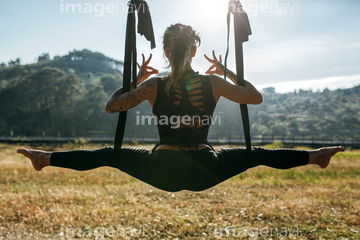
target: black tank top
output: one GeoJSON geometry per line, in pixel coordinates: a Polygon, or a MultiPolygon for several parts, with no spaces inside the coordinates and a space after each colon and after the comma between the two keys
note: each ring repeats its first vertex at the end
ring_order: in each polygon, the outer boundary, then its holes
{"type": "Polygon", "coordinates": [[[153,108],[153,113],[156,118],[160,140],[159,144],[186,146],[196,146],[200,143],[207,143],[208,145],[207,138],[209,128],[212,122],[212,118],[216,103],[214,99],[210,80],[208,76],[197,74],[199,73],[192,70],[186,70],[183,74],[178,86],[171,90],[169,95],[166,94],[165,89],[168,78],[158,78],[157,86],[157,96],[153,108]]]}

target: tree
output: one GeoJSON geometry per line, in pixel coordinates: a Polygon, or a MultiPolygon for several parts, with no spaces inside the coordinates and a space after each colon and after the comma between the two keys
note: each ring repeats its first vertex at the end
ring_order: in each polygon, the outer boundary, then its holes
{"type": "Polygon", "coordinates": [[[268,126],[270,121],[272,120],[270,119],[272,119],[270,115],[265,112],[260,112],[258,115],[258,120],[261,125],[263,125],[268,126]]]}
{"type": "Polygon", "coordinates": [[[77,76],[69,75],[62,71],[55,68],[46,67],[38,71],[32,72],[22,75],[13,91],[10,95],[13,99],[13,111],[9,116],[14,123],[19,126],[21,131],[28,135],[32,135],[37,134],[42,131],[57,131],[69,133],[82,126],[74,115],[80,107],[78,102],[84,98],[85,90],[77,76]]]}
{"type": "Polygon", "coordinates": [[[267,126],[258,124],[256,123],[255,123],[251,125],[251,131],[252,135],[263,135],[261,136],[267,135],[271,135],[267,126]]]}
{"type": "Polygon", "coordinates": [[[282,125],[274,125],[270,127],[270,129],[272,133],[272,135],[277,136],[286,136],[288,131],[287,127],[286,127],[282,125]]]}
{"type": "Polygon", "coordinates": [[[86,75],[86,78],[87,80],[91,80],[93,78],[93,74],[90,72],[89,71],[86,75]]]}
{"type": "Polygon", "coordinates": [[[102,77],[101,76],[100,82],[103,87],[104,91],[108,94],[107,95],[113,94],[112,93],[121,86],[120,85],[121,82],[117,80],[116,79],[114,75],[107,74],[102,77]]]}
{"type": "Polygon", "coordinates": [[[50,60],[50,58],[49,53],[44,53],[38,57],[38,62],[50,60]]]}
{"type": "Polygon", "coordinates": [[[300,134],[299,128],[301,127],[301,123],[297,120],[296,119],[292,119],[290,122],[288,128],[289,126],[289,130],[291,134],[291,135],[296,136],[300,134]]]}
{"type": "Polygon", "coordinates": [[[78,132],[84,129],[83,125],[86,118],[89,110],[85,104],[84,106],[84,101],[86,94],[85,88],[78,77],[75,75],[68,75],[64,78],[63,78],[58,82],[55,97],[56,108],[52,109],[52,122],[58,126],[57,129],[61,129],[64,134],[72,135],[73,133],[78,132]]]}
{"type": "Polygon", "coordinates": [[[76,72],[73,68],[69,68],[67,72],[69,73],[67,74],[74,75],[76,74],[76,72]]]}
{"type": "Polygon", "coordinates": [[[9,60],[8,65],[10,67],[15,66],[15,61],[11,60],[9,60]]]}
{"type": "Polygon", "coordinates": [[[116,121],[117,119],[113,117],[113,115],[105,113],[105,103],[108,98],[107,94],[104,92],[103,88],[100,84],[96,84],[91,86],[81,104],[87,111],[83,113],[82,120],[83,124],[82,129],[88,131],[102,131],[113,130],[116,125],[116,121]]]}
{"type": "Polygon", "coordinates": [[[21,59],[19,58],[18,57],[15,61],[11,60],[8,62],[8,65],[9,67],[21,65],[21,59]]]}

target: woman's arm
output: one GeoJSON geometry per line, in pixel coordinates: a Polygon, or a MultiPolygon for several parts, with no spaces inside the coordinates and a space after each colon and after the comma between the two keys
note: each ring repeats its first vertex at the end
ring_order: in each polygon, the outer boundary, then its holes
{"type": "Polygon", "coordinates": [[[142,55],[143,59],[143,63],[141,67],[138,63],[140,69],[137,78],[137,83],[140,84],[135,90],[134,88],[133,81],[130,85],[130,91],[123,94],[123,89],[121,88],[117,89],[111,96],[107,102],[105,108],[105,112],[111,113],[125,111],[134,107],[140,104],[145,100],[148,100],[153,107],[156,96],[157,83],[156,79],[152,79],[145,81],[150,75],[159,73],[157,72],[159,71],[149,66],[148,65],[152,57],[152,54],[146,62],[144,55],[142,55]]]}
{"type": "Polygon", "coordinates": [[[107,102],[105,107],[105,111],[109,113],[113,113],[117,112],[126,111],[142,103],[143,101],[148,100],[153,107],[155,99],[157,87],[157,82],[155,78],[153,78],[146,81],[140,85],[135,89],[130,90],[130,91],[123,94],[121,88],[115,91],[107,102]]]}
{"type": "Polygon", "coordinates": [[[262,95],[252,84],[245,80],[245,87],[241,86],[232,84],[221,78],[215,75],[209,75],[213,91],[213,94],[216,101],[222,96],[233,102],[244,104],[254,104],[254,105],[262,103],[262,95]]]}
{"type": "Polygon", "coordinates": [[[213,64],[206,72],[206,74],[216,74],[216,75],[210,75],[210,79],[212,86],[214,97],[216,101],[222,96],[232,101],[237,103],[248,104],[260,104],[262,101],[262,96],[260,92],[248,81],[244,80],[245,86],[241,86],[237,85],[237,78],[236,74],[229,70],[227,70],[227,77],[235,84],[232,84],[221,78],[217,76],[218,75],[223,76],[225,68],[221,62],[221,55],[220,57],[220,61],[218,61],[215,55],[215,52],[213,51],[213,59],[208,58],[205,54],[205,57],[209,62],[213,64]]]}

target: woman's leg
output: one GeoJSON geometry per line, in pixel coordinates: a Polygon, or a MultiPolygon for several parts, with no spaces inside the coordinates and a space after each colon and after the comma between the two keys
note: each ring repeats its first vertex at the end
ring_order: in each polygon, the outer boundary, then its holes
{"type": "Polygon", "coordinates": [[[20,148],[22,149],[17,149],[17,153],[19,153],[30,159],[35,170],[40,171],[41,171],[43,167],[50,166],[50,157],[52,153],[50,152],[43,151],[39,150],[32,150],[26,149],[20,148]]]}
{"type": "Polygon", "coordinates": [[[40,171],[43,167],[52,166],[67,168],[79,171],[83,171],[105,166],[113,167],[123,171],[133,173],[140,169],[144,168],[143,164],[147,158],[151,155],[151,151],[147,149],[137,148],[122,148],[119,156],[115,156],[114,149],[111,147],[93,150],[75,150],[67,151],[47,152],[38,150],[18,149],[17,152],[22,154],[31,160],[35,170],[40,171]]]}
{"type": "Polygon", "coordinates": [[[81,171],[89,170],[103,166],[107,166],[112,162],[113,150],[112,148],[102,148],[104,149],[90,150],[74,150],[68,151],[48,152],[39,150],[19,149],[18,148],[17,152],[22,154],[27,157],[32,161],[33,166],[35,170],[39,171],[43,168],[49,166],[53,166],[71,169],[81,171]]]}
{"type": "Polygon", "coordinates": [[[321,167],[322,168],[326,168],[329,164],[332,156],[333,156],[338,152],[344,152],[345,150],[345,148],[341,146],[336,147],[336,146],[333,147],[321,148],[313,151],[309,151],[309,164],[315,164],[321,167]]]}
{"type": "Polygon", "coordinates": [[[339,147],[323,148],[312,151],[285,149],[275,149],[253,148],[251,151],[251,158],[245,148],[227,148],[221,149],[216,152],[219,160],[219,166],[217,171],[217,175],[223,181],[229,178],[256,166],[263,165],[279,169],[286,169],[311,164],[316,164],[323,168],[327,167],[330,161],[331,157],[340,151],[344,151],[344,147],[339,147]]]}
{"type": "Polygon", "coordinates": [[[113,148],[107,148],[98,149],[90,150],[75,150],[54,152],[51,154],[50,161],[50,165],[55,167],[59,167],[71,169],[79,171],[84,171],[93,169],[104,166],[109,166],[114,165],[116,168],[115,162],[113,156],[114,156],[114,152],[113,148]]]}
{"type": "MultiPolygon", "coordinates": [[[[18,152],[31,159],[34,168],[38,171],[47,166],[55,166],[73,169],[80,171],[88,170],[103,166],[108,166],[116,168],[127,173],[132,176],[153,186],[168,191],[178,191],[185,188],[191,190],[198,191],[213,186],[250,168],[262,165],[280,169],[285,169],[310,164],[316,164],[323,168],[328,165],[331,157],[339,151],[344,151],[344,147],[334,147],[330,148],[323,148],[313,151],[304,151],[284,149],[274,149],[252,148],[250,158],[245,148],[226,148],[216,151],[216,153],[208,156],[202,161],[199,160],[195,165],[200,165],[196,169],[203,168],[210,173],[201,175],[208,176],[206,180],[195,179],[197,181],[206,181],[195,185],[182,183],[188,176],[190,167],[194,164],[187,161],[187,157],[182,154],[164,151],[160,151],[153,153],[147,149],[133,148],[122,148],[119,157],[115,157],[113,148],[106,148],[94,150],[79,150],[60,152],[47,152],[36,150],[18,149],[18,152]],[[210,159],[214,160],[209,164],[210,159]]],[[[203,154],[200,150],[198,154],[203,154]]],[[[193,182],[193,177],[190,177],[193,182]]]]}
{"type": "Polygon", "coordinates": [[[159,151],[154,153],[148,149],[140,148],[122,148],[118,156],[112,147],[93,150],[79,150],[52,152],[46,152],[38,150],[18,149],[18,152],[31,159],[34,168],[39,172],[43,167],[50,166],[59,167],[71,169],[79,171],[84,171],[104,166],[108,166],[116,168],[140,180],[160,189],[168,191],[178,191],[183,189],[182,183],[185,179],[190,164],[177,152],[169,151],[159,151]]]}

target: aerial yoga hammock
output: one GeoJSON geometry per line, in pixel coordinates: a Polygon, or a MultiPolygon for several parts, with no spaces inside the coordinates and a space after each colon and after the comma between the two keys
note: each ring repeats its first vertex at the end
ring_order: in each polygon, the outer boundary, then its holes
{"type": "Polygon", "coordinates": [[[227,76],[234,82],[234,85],[215,75],[202,75],[191,69],[191,58],[195,56],[197,47],[200,43],[200,38],[191,27],[181,24],[173,24],[165,31],[163,43],[165,54],[169,61],[172,68],[170,75],[166,77],[156,77],[146,80],[156,70],[148,66],[150,59],[146,61],[144,57],[138,78],[136,74],[135,17],[134,9],[138,10],[138,32],[144,35],[151,43],[151,48],[155,47],[154,37],[148,5],[144,0],[131,0],[129,6],[125,51],[123,87],[115,91],[106,104],[106,111],[110,113],[120,112],[114,147],[91,150],[82,150],[47,152],[38,150],[18,149],[18,152],[31,159],[34,168],[39,171],[44,167],[53,166],[83,171],[105,166],[114,167],[142,181],[162,190],[174,192],[183,190],[202,191],[212,187],[250,168],[263,165],[279,169],[287,169],[309,164],[316,164],[323,168],[327,167],[331,157],[339,151],[345,151],[342,147],[323,148],[312,151],[306,151],[286,149],[277,149],[251,148],[248,117],[246,105],[241,105],[247,148],[223,148],[215,151],[207,140],[208,130],[211,123],[205,121],[207,116],[212,116],[217,102],[221,96],[242,104],[259,104],[262,100],[261,94],[243,77],[242,44],[251,32],[247,16],[242,10],[240,2],[233,0],[229,2],[228,25],[229,30],[230,14],[234,15],[235,36],[237,67],[237,74],[233,73],[218,61],[213,51],[213,60],[205,56],[207,60],[213,64],[207,72],[227,76]],[[153,112],[156,118],[160,139],[159,143],[151,150],[143,148],[123,148],[122,144],[127,110],[139,104],[147,99],[153,108],[153,112]]]}
{"type": "MultiPolygon", "coordinates": [[[[231,0],[229,3],[227,18],[227,49],[225,59],[225,69],[224,78],[226,79],[227,60],[229,49],[230,21],[230,14],[234,15],[235,48],[236,58],[237,84],[241,86],[245,86],[244,77],[243,48],[242,43],[248,40],[248,36],[252,34],[248,17],[245,11],[243,11],[241,3],[239,1],[231,0]]],[[[128,11],[125,46],[124,68],[123,81],[123,92],[129,92],[131,79],[133,80],[135,87],[137,78],[136,74],[137,66],[136,56],[137,52],[136,48],[135,11],[128,11]]],[[[129,2],[129,10],[138,9],[138,33],[145,36],[147,40],[151,42],[151,49],[156,47],[155,41],[150,13],[148,5],[145,1],[139,0],[134,0],[129,2]]],[[[117,154],[120,152],[124,136],[127,115],[127,111],[119,112],[119,117],[115,137],[114,148],[117,154]]],[[[243,122],[243,127],[246,145],[246,150],[249,155],[248,159],[250,160],[251,150],[250,127],[248,111],[246,104],[240,104],[240,108],[243,122]]]]}
{"type": "MultiPolygon", "coordinates": [[[[234,15],[235,46],[237,78],[237,84],[241,86],[245,86],[244,77],[243,48],[242,43],[248,40],[248,36],[252,34],[248,17],[245,11],[243,11],[241,3],[239,1],[231,0],[229,3],[227,18],[227,49],[225,59],[225,71],[224,78],[226,79],[227,60],[229,49],[230,21],[230,14],[234,15]]],[[[135,87],[137,78],[136,74],[137,64],[136,58],[137,50],[136,51],[135,11],[128,11],[126,34],[125,47],[123,86],[123,92],[129,92],[131,79],[133,80],[135,87]]],[[[129,3],[129,10],[138,9],[138,33],[145,36],[147,40],[151,42],[151,49],[156,47],[149,7],[146,2],[141,0],[134,0],[129,3]]],[[[124,111],[119,113],[118,123],[115,138],[114,148],[118,153],[121,148],[125,130],[127,111],[124,111]]],[[[246,147],[248,154],[251,154],[250,126],[247,105],[245,104],[240,104],[246,147]]]]}
{"type": "MultiPolygon", "coordinates": [[[[137,52],[136,48],[135,13],[136,9],[138,13],[138,33],[145,36],[147,40],[151,42],[151,49],[156,48],[155,40],[150,12],[148,4],[144,1],[140,0],[133,0],[128,3],[129,7],[127,19],[125,45],[124,67],[123,76],[123,93],[130,91],[130,83],[132,78],[134,87],[136,87],[137,75],[137,52]]],[[[120,152],[122,145],[125,129],[126,119],[127,115],[127,111],[119,112],[118,122],[115,135],[114,148],[117,155],[120,152]]]]}

